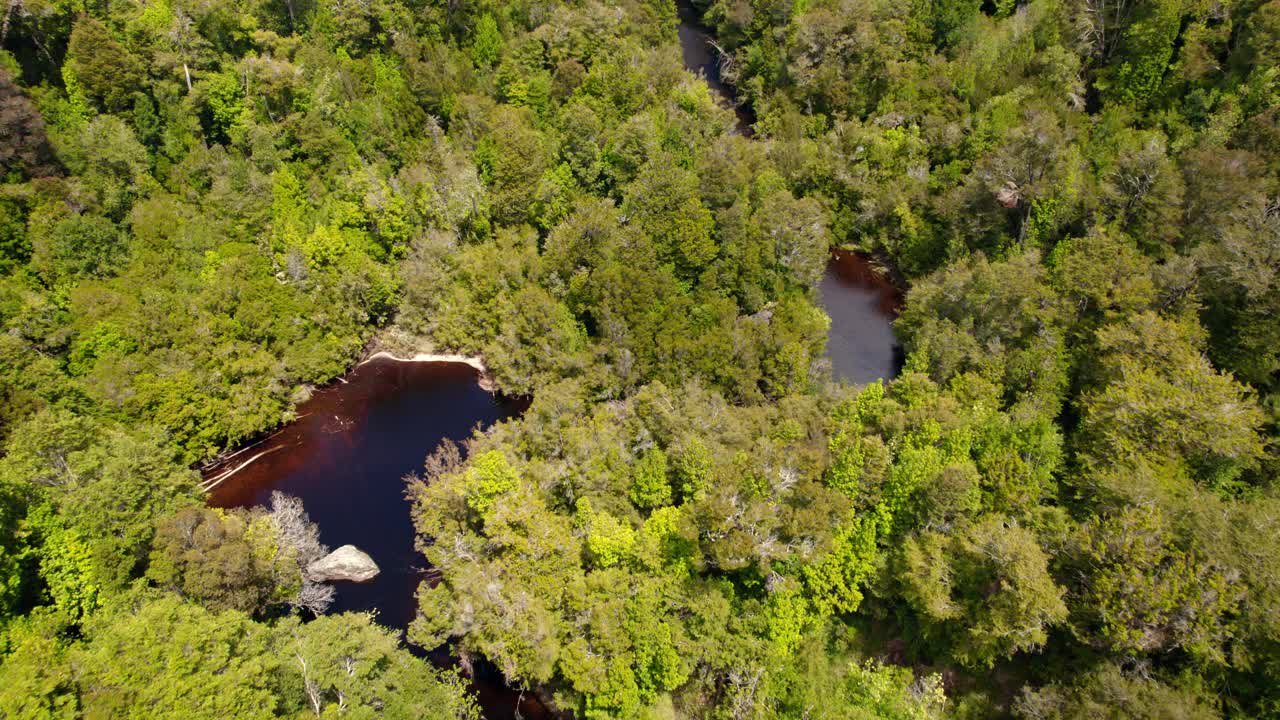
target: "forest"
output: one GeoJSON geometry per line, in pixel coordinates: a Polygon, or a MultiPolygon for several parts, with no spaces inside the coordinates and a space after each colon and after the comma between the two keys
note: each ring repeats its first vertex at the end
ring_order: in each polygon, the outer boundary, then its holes
{"type": "Polygon", "coordinates": [[[750,127],[681,60],[674,0],[6,0],[0,8],[0,718],[481,718],[466,672],[432,665],[428,650],[491,663],[511,686],[539,696],[558,718],[1174,720],[1280,717],[1280,0],[693,0],[750,127]],[[499,393],[532,398],[523,415],[433,448],[405,488],[429,577],[404,637],[365,613],[326,613],[333,595],[304,571],[324,549],[296,498],[235,510],[207,507],[199,468],[297,416],[297,405],[353,367],[374,346],[482,357],[499,393]],[[825,351],[830,320],[815,289],[833,248],[864,253],[906,292],[894,329],[906,356],[898,377],[860,386],[836,379],[825,351]]]}

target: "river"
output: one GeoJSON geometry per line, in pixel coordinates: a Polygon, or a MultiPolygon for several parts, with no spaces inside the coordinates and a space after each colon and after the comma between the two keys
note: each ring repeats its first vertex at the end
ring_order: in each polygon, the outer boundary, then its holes
{"type": "MultiPolygon", "coordinates": [[[[871,261],[867,255],[834,249],[818,289],[820,302],[832,320],[826,352],[835,378],[857,385],[893,378],[902,367],[901,350],[891,327],[900,306],[902,294],[871,261]]],[[[711,89],[737,116],[736,132],[750,137],[755,119],[753,112],[722,79],[718,54],[710,29],[702,24],[700,13],[690,0],[677,0],[679,21],[678,35],[684,66],[691,72],[702,75],[711,89]]]]}
{"type": "Polygon", "coordinates": [[[881,379],[889,380],[896,376],[903,364],[902,350],[891,327],[902,303],[902,293],[865,254],[833,249],[825,273],[818,287],[820,303],[831,319],[827,350],[835,378],[855,384],[865,384],[881,379]]]}
{"type": "MultiPolygon", "coordinates": [[[[477,427],[483,428],[523,412],[525,402],[493,395],[480,387],[478,370],[456,362],[407,362],[382,357],[363,364],[332,385],[318,390],[297,408],[297,420],[203,473],[207,480],[222,478],[211,489],[209,503],[216,507],[243,507],[266,504],[272,491],[279,490],[301,498],[311,519],[320,527],[322,541],[332,547],[353,543],[370,554],[383,572],[368,584],[339,584],[332,612],[372,611],[384,626],[404,631],[416,613],[415,594],[425,575],[425,561],[414,547],[414,530],[404,492],[403,476],[420,471],[426,456],[444,439],[463,440],[477,427]],[[232,475],[227,472],[253,459],[232,475]]],[[[835,250],[817,292],[832,321],[828,352],[835,378],[858,384],[894,376],[901,364],[891,326],[901,295],[862,255],[835,250]]],[[[754,118],[749,109],[737,103],[731,89],[722,82],[710,36],[690,4],[680,2],[679,39],[686,67],[705,76],[712,89],[738,114],[738,132],[749,136],[754,118]]],[[[535,696],[507,686],[493,666],[477,663],[473,684],[486,720],[537,719],[553,717],[535,696]]],[[[439,666],[453,665],[453,659],[439,649],[429,655],[439,666]]]]}
{"type": "Polygon", "coordinates": [[[749,106],[739,102],[734,91],[722,78],[719,57],[710,31],[701,22],[700,12],[687,0],[677,0],[678,28],[678,39],[685,69],[702,76],[713,93],[720,98],[725,106],[731,108],[737,116],[735,132],[748,137],[752,136],[755,117],[749,106]]]}

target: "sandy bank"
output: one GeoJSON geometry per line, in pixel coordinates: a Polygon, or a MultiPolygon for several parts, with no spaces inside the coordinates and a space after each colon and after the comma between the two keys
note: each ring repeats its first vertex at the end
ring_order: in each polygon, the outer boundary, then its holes
{"type": "Polygon", "coordinates": [[[494,392],[496,388],[488,369],[481,358],[454,354],[443,354],[421,353],[415,354],[409,357],[400,356],[387,351],[377,351],[358,364],[363,365],[380,358],[388,359],[398,362],[425,362],[458,363],[465,364],[477,370],[480,376],[479,383],[482,388],[489,392],[494,392]]]}

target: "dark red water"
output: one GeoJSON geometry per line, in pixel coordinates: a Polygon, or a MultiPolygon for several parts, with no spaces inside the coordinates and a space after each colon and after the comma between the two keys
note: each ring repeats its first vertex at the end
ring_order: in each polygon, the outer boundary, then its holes
{"type": "Polygon", "coordinates": [[[856,384],[869,383],[881,378],[886,380],[894,378],[902,368],[902,352],[891,327],[902,303],[902,292],[876,267],[867,255],[835,249],[831,255],[826,272],[819,285],[820,302],[831,318],[827,350],[835,377],[856,384]]]}
{"type": "MultiPolygon", "coordinates": [[[[337,583],[337,599],[329,612],[373,611],[382,625],[404,631],[416,612],[415,594],[426,571],[425,559],[414,549],[414,530],[404,492],[404,475],[421,470],[426,456],[444,439],[463,440],[476,426],[484,427],[522,412],[525,402],[497,397],[479,387],[477,371],[461,363],[420,363],[378,359],[358,367],[343,379],[314,393],[312,398],[298,407],[298,419],[258,444],[203,472],[207,480],[261,453],[266,453],[212,489],[208,503],[216,507],[265,505],[275,489],[301,498],[311,519],[319,525],[322,541],[332,548],[351,543],[368,553],[381,568],[381,574],[366,584],[337,583]]],[[[499,672],[478,663],[473,683],[487,720],[507,720],[519,716],[532,719],[550,716],[535,696],[506,686],[499,672]]],[[[453,664],[447,653],[435,652],[429,655],[439,665],[453,664]]]]}

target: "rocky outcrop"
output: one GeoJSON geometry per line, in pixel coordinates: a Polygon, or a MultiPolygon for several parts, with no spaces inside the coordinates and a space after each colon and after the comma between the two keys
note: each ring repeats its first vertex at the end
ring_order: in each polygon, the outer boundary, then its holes
{"type": "Polygon", "coordinates": [[[315,582],[349,581],[354,582],[365,582],[377,576],[380,570],[370,556],[353,545],[344,545],[331,553],[309,564],[306,569],[307,577],[315,582]]]}
{"type": "Polygon", "coordinates": [[[1009,209],[1017,207],[1021,199],[1021,192],[1017,185],[1012,181],[1008,181],[1004,186],[995,192],[995,197],[1002,207],[1009,209]]]}

